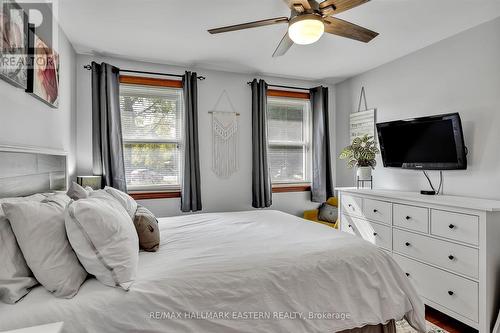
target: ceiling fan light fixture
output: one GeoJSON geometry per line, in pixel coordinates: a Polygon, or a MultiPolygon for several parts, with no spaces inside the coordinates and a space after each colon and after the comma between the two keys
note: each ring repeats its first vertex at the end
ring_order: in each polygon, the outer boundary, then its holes
{"type": "Polygon", "coordinates": [[[318,15],[312,14],[307,14],[305,15],[300,15],[295,17],[290,20],[288,31],[290,37],[294,43],[303,45],[312,44],[320,39],[324,32],[324,24],[322,20],[318,15]]]}

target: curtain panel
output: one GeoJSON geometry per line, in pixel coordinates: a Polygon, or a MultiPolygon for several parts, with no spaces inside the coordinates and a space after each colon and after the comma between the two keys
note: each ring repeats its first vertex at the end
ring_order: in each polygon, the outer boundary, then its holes
{"type": "Polygon", "coordinates": [[[183,90],[185,110],[184,133],[184,149],[183,178],[181,190],[181,210],[185,212],[202,210],[201,191],[200,166],[199,151],[198,126],[198,108],[197,85],[197,73],[186,71],[183,80],[183,90]]]}
{"type": "Polygon", "coordinates": [[[102,186],[110,186],[125,192],[127,191],[123,151],[121,119],[119,99],[119,69],[109,64],[105,63],[99,64],[92,62],[91,70],[92,84],[92,137],[93,159],[93,175],[102,176],[102,186]]]}
{"type": "Polygon", "coordinates": [[[272,190],[271,181],[268,164],[267,147],[267,86],[266,81],[254,79],[251,84],[252,94],[252,206],[255,208],[263,208],[272,206],[272,190]]]}
{"type": "Polygon", "coordinates": [[[332,169],[330,150],[330,134],[329,125],[328,102],[328,88],[321,86],[310,89],[312,112],[312,173],[311,196],[311,201],[316,202],[324,202],[330,197],[334,196],[332,169]]]}

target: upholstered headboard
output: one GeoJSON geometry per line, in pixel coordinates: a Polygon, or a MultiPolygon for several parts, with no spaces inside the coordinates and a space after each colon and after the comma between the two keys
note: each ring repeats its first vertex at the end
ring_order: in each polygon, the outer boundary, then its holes
{"type": "Polygon", "coordinates": [[[65,152],[28,147],[4,146],[0,145],[0,198],[10,197],[25,196],[37,193],[47,192],[61,190],[65,190],[67,185],[67,155],[65,152]]]}

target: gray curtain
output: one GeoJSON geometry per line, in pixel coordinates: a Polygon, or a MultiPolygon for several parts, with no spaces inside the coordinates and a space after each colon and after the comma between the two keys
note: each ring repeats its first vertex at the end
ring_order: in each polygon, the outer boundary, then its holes
{"type": "Polygon", "coordinates": [[[200,165],[199,154],[198,129],[198,116],[197,93],[197,72],[185,72],[183,79],[183,89],[185,109],[184,140],[184,166],[183,179],[181,191],[181,209],[183,212],[198,211],[202,209],[201,194],[200,165]]]}
{"type": "Polygon", "coordinates": [[[329,125],[328,102],[328,88],[320,86],[310,90],[312,110],[312,118],[313,122],[312,129],[312,175],[311,198],[312,202],[324,202],[330,197],[334,195],[332,169],[330,151],[330,134],[329,125]]]}
{"type": "Polygon", "coordinates": [[[102,185],[113,187],[122,191],[126,192],[126,183],[123,153],[122,133],[120,107],[119,100],[119,69],[111,65],[105,63],[99,64],[92,62],[92,137],[93,159],[93,174],[102,177],[102,185]]]}
{"type": "Polygon", "coordinates": [[[256,208],[263,208],[272,206],[272,191],[271,182],[268,165],[267,152],[267,119],[266,115],[267,109],[267,83],[263,80],[258,80],[254,79],[251,84],[252,92],[252,206],[256,208]]]}

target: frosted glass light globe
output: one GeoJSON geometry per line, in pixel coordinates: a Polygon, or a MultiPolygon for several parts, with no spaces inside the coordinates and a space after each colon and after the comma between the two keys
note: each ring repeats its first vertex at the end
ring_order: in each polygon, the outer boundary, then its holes
{"type": "Polygon", "coordinates": [[[291,20],[289,25],[288,32],[290,37],[294,43],[303,45],[312,44],[320,39],[324,32],[324,24],[318,16],[312,14],[310,15],[304,15],[298,16],[291,20]]]}

